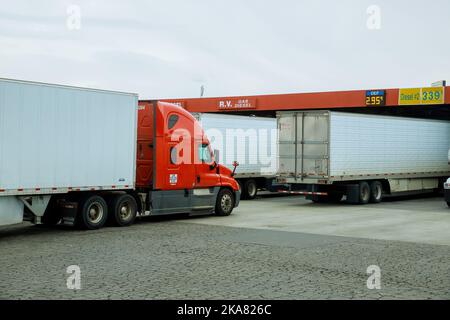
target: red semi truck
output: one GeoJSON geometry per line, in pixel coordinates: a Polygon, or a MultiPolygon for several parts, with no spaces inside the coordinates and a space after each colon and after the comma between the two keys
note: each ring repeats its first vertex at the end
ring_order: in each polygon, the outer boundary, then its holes
{"type": "Polygon", "coordinates": [[[77,225],[86,229],[99,229],[108,221],[119,226],[131,225],[137,216],[189,213],[228,215],[238,206],[240,198],[240,187],[233,177],[234,172],[215,161],[215,155],[200,125],[190,113],[176,105],[155,101],[138,104],[138,95],[125,93],[4,79],[0,79],[0,225],[9,225],[28,220],[36,223],[77,225]]]}
{"type": "Polygon", "coordinates": [[[237,182],[233,177],[235,172],[216,162],[217,155],[212,150],[208,139],[198,121],[188,112],[179,106],[167,103],[155,101],[151,102],[139,102],[136,187],[138,193],[145,195],[150,192],[150,197],[145,205],[146,208],[151,208],[153,214],[175,213],[199,211],[214,212],[219,215],[229,215],[239,202],[241,192],[237,182]]]}

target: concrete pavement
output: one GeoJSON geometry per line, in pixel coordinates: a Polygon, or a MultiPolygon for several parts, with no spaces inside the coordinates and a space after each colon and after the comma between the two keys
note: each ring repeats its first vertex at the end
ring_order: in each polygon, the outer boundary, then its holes
{"type": "Polygon", "coordinates": [[[28,223],[0,229],[0,299],[450,299],[450,246],[429,243],[448,244],[448,237],[445,233],[450,213],[438,199],[429,198],[385,203],[376,206],[320,205],[310,204],[297,197],[272,197],[243,202],[238,210],[230,217],[211,217],[191,218],[175,217],[143,219],[126,228],[106,228],[95,231],[83,231],[60,227],[50,228],[32,226],[28,223]],[[67,288],[67,268],[74,265],[79,266],[81,290],[67,288]],[[368,267],[376,265],[380,270],[380,289],[368,288],[368,267]],[[429,232],[420,232],[421,225],[429,232]],[[374,238],[392,238],[386,241],[374,238]]]}
{"type": "Polygon", "coordinates": [[[299,232],[323,235],[341,236],[372,239],[404,241],[431,244],[450,245],[450,210],[441,197],[423,197],[393,198],[378,204],[359,205],[345,204],[319,204],[310,202],[299,196],[264,196],[251,201],[242,201],[239,207],[234,211],[232,216],[226,218],[216,217],[202,217],[186,220],[185,222],[211,225],[299,232]]]}

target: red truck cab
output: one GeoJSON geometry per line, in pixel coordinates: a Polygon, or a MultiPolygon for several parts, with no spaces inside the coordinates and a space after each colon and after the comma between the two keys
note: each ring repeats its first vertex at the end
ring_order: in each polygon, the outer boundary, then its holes
{"type": "Polygon", "coordinates": [[[138,111],[137,155],[136,174],[136,188],[139,193],[147,195],[145,201],[141,206],[147,208],[152,215],[188,212],[214,212],[219,215],[229,215],[234,207],[238,206],[240,198],[240,190],[231,170],[217,163],[209,141],[197,120],[188,111],[174,104],[155,101],[140,101],[138,111]]]}

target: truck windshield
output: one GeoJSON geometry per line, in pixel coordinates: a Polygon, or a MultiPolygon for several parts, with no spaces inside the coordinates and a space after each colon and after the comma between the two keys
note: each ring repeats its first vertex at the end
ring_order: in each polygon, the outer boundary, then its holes
{"type": "Polygon", "coordinates": [[[212,162],[212,158],[210,150],[208,144],[203,144],[199,145],[199,158],[202,163],[208,163],[208,164],[212,162]]]}

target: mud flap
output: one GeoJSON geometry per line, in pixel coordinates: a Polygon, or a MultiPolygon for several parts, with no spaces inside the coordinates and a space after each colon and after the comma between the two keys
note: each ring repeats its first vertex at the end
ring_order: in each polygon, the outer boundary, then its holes
{"type": "Polygon", "coordinates": [[[62,224],[67,225],[73,226],[75,223],[76,216],[78,211],[78,202],[61,201],[57,204],[60,210],[62,219],[62,224]]]}
{"type": "Polygon", "coordinates": [[[359,185],[357,184],[348,184],[350,185],[346,185],[346,201],[349,203],[358,204],[360,200],[359,197],[359,185]]]}
{"type": "Polygon", "coordinates": [[[14,196],[7,196],[3,197],[0,197],[0,226],[4,225],[8,225],[20,223],[23,221],[24,205],[21,201],[14,196]]]}
{"type": "Polygon", "coordinates": [[[450,202],[450,189],[444,189],[444,195],[446,202],[450,202]]]}

